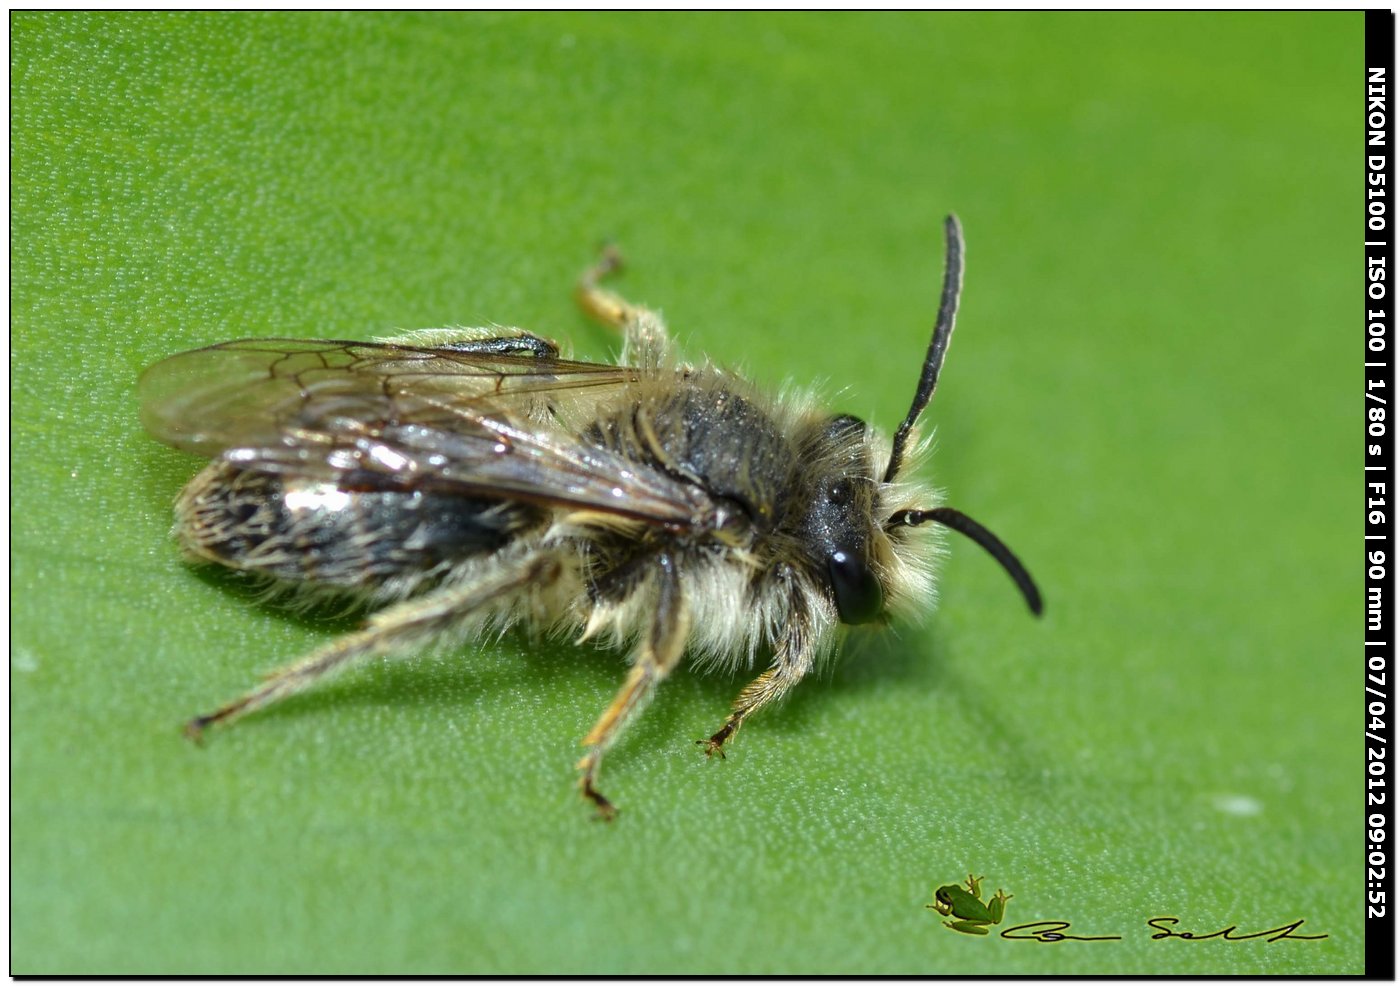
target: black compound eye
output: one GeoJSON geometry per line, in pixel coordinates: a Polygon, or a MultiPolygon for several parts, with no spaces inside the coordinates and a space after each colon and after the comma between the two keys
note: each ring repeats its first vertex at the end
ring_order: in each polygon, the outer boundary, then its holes
{"type": "Polygon", "coordinates": [[[828,437],[834,440],[858,440],[863,438],[869,428],[862,419],[852,415],[841,414],[828,419],[825,430],[828,437]]]}
{"type": "Polygon", "coordinates": [[[829,486],[826,491],[826,499],[828,504],[834,506],[847,506],[855,499],[855,486],[850,480],[842,479],[829,486]]]}
{"type": "Polygon", "coordinates": [[[879,581],[872,570],[855,554],[836,550],[827,557],[827,565],[836,604],[841,621],[848,624],[859,624],[871,622],[879,617],[883,610],[883,591],[879,581]]]}

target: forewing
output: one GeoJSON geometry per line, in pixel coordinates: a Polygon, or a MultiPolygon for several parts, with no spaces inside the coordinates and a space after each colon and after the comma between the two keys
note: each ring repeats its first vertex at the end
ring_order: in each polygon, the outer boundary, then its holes
{"type": "Polygon", "coordinates": [[[458,415],[479,416],[488,407],[501,414],[521,418],[547,404],[551,394],[622,387],[638,378],[636,369],[527,355],[465,353],[448,349],[387,344],[313,340],[251,339],[221,344],[172,356],[146,369],[137,385],[143,424],[153,436],[183,450],[211,458],[233,447],[277,445],[308,430],[332,433],[358,425],[436,423],[449,427],[458,415]]]}
{"type": "Polygon", "coordinates": [[[584,442],[566,430],[550,425],[553,405],[576,400],[584,389],[599,397],[638,380],[636,369],[529,355],[465,353],[449,349],[378,343],[288,340],[242,340],[176,355],[149,368],[139,382],[143,423],[152,434],[175,447],[206,456],[220,456],[245,468],[323,478],[347,488],[445,489],[574,507],[656,523],[690,527],[706,524],[715,507],[698,487],[584,442]]]}

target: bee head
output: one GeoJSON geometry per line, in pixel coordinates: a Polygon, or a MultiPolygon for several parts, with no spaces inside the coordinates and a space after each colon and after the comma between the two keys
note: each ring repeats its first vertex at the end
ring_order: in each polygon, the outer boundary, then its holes
{"type": "Polygon", "coordinates": [[[882,471],[876,464],[877,449],[883,447],[862,419],[844,414],[812,421],[799,448],[806,501],[796,527],[808,571],[826,590],[843,624],[864,624],[883,618],[887,605],[898,605],[917,584],[911,584],[904,528],[934,522],[962,533],[988,551],[1009,572],[1033,613],[1040,615],[1043,605],[1039,591],[1022,563],[995,535],[963,513],[948,507],[918,508],[907,501],[919,491],[899,481],[917,422],[932,396],[951,337],[961,289],[963,247],[960,227],[954,216],[946,220],[947,258],[939,313],[910,410],[894,434],[882,471]]]}
{"type": "Polygon", "coordinates": [[[848,415],[837,415],[824,422],[809,442],[807,452],[814,466],[813,491],[803,522],[802,539],[830,593],[842,622],[857,625],[879,619],[885,608],[885,591],[871,561],[872,542],[877,532],[874,516],[878,494],[870,463],[870,450],[867,426],[861,419],[848,415]]]}

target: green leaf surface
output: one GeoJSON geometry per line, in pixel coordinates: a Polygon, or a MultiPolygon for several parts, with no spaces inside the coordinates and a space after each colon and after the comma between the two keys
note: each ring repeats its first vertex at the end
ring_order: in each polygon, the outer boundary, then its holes
{"type": "Polygon", "coordinates": [[[1360,14],[533,15],[16,13],[12,18],[12,973],[1356,973],[1363,970],[1357,539],[1360,14]],[[836,406],[891,428],[906,410],[936,304],[943,214],[956,210],[970,244],[963,315],[929,420],[938,430],[930,477],[1018,550],[1045,589],[1047,616],[1029,618],[1002,571],[970,542],[955,539],[930,620],[860,637],[837,666],[749,724],[727,761],[708,762],[692,741],[713,732],[747,675],[679,671],[608,759],[605,780],[623,815],[596,825],[572,788],[579,740],[623,678],[622,654],[520,638],[362,669],[192,746],[178,725],[354,623],[286,613],[226,578],[184,568],[168,535],[170,501],[197,464],[141,434],[133,393],[139,370],[171,352],[250,334],[361,338],[432,325],[519,324],[604,359],[614,341],[572,309],[570,281],[605,237],[627,249],[626,292],[663,308],[682,343],[769,384],[818,381],[836,406]],[[1045,918],[1122,940],[1048,944],[955,934],[924,904],[970,871],[1014,895],[1000,928],[1045,918]],[[1154,941],[1146,920],[1167,915],[1194,932],[1267,930],[1302,919],[1320,941],[1154,941]]]}

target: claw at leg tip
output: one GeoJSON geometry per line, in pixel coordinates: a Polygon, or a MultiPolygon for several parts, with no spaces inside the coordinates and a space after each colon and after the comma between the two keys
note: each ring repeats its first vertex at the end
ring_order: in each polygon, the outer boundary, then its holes
{"type": "Polygon", "coordinates": [[[723,760],[728,758],[723,749],[723,741],[718,741],[713,737],[707,739],[695,740],[696,744],[704,746],[704,751],[707,758],[711,758],[716,754],[723,760]]]}
{"type": "Polygon", "coordinates": [[[591,802],[595,809],[594,820],[598,821],[609,822],[613,821],[618,813],[618,809],[604,796],[586,781],[581,787],[581,792],[585,798],[591,802]]]}
{"type": "Polygon", "coordinates": [[[603,243],[599,252],[599,267],[609,273],[619,271],[624,267],[625,261],[622,252],[613,241],[609,240],[603,243]]]}

